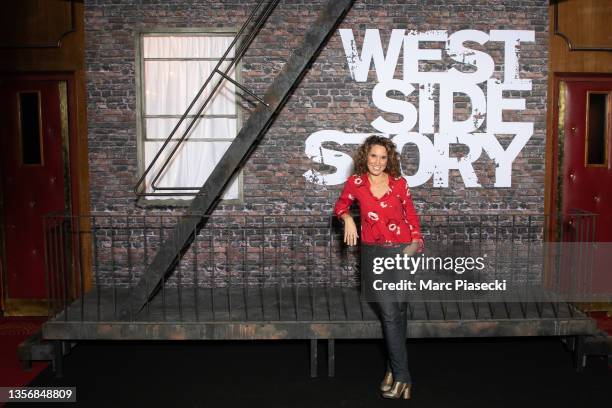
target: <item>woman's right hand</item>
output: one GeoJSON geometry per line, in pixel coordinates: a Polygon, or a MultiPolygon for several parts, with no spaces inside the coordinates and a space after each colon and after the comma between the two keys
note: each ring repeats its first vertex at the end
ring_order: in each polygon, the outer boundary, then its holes
{"type": "Polygon", "coordinates": [[[353,219],[350,215],[346,214],[343,218],[344,224],[344,241],[347,245],[352,246],[356,245],[358,237],[357,228],[355,223],[353,219]]]}

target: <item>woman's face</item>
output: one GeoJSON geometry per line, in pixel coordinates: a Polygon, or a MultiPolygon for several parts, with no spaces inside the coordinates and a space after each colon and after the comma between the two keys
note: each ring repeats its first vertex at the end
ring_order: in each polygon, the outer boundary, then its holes
{"type": "Polygon", "coordinates": [[[386,168],[387,164],[388,157],[386,148],[381,145],[372,145],[369,150],[367,156],[367,164],[368,172],[374,176],[377,176],[383,173],[386,168]]]}

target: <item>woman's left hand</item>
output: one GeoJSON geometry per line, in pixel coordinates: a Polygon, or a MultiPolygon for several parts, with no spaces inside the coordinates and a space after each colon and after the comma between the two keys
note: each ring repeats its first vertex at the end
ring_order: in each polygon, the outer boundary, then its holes
{"type": "Polygon", "coordinates": [[[419,245],[417,241],[413,241],[413,242],[405,247],[403,251],[403,253],[409,256],[413,256],[416,252],[418,249],[419,245]]]}

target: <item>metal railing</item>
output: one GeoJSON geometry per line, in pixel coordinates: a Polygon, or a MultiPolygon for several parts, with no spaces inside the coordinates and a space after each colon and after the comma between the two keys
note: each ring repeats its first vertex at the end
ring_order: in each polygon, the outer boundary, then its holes
{"type": "Polygon", "coordinates": [[[181,193],[180,190],[199,190],[202,186],[166,187],[161,187],[156,184],[193,127],[198,121],[202,113],[212,99],[223,82],[228,81],[264,105],[269,106],[266,102],[250,90],[233,79],[229,74],[236,64],[244,55],[248,48],[275,8],[280,0],[260,0],[242,26],[188,106],[186,110],[174,127],[135,185],[134,192],[138,197],[147,196],[197,196],[199,192],[181,193]],[[207,95],[176,143],[161,165],[151,181],[152,192],[146,192],[145,180],[174,136],[193,108],[215,75],[221,76],[214,84],[209,95],[207,95]],[[229,54],[242,36],[246,37],[240,43],[232,59],[227,59],[229,54]],[[226,61],[230,62],[223,69],[222,66],[226,61]],[[253,22],[252,28],[248,28],[253,22]],[[162,192],[169,190],[173,192],[162,192]]]}
{"type": "MultiPolygon", "coordinates": [[[[45,262],[50,314],[64,320],[91,321],[118,320],[120,303],[130,300],[130,292],[146,271],[155,254],[176,224],[185,217],[206,218],[206,227],[194,232],[195,237],[190,246],[182,251],[178,264],[160,283],[142,311],[134,304],[129,320],[192,321],[245,320],[257,319],[282,320],[368,318],[359,299],[359,248],[344,246],[342,228],[338,220],[326,214],[288,215],[235,214],[219,215],[156,213],[146,212],[125,214],[105,213],[82,216],[49,215],[45,217],[45,262]]],[[[495,259],[495,274],[502,276],[541,276],[546,266],[540,252],[531,250],[546,237],[549,216],[541,214],[502,213],[471,215],[424,214],[420,216],[421,228],[427,247],[448,255],[459,254],[467,248],[490,254],[490,259],[495,259]],[[520,262],[512,253],[507,256],[500,249],[504,243],[510,243],[523,254],[520,262]]],[[[594,214],[575,214],[574,225],[579,234],[589,235],[594,223],[594,214]]]]}

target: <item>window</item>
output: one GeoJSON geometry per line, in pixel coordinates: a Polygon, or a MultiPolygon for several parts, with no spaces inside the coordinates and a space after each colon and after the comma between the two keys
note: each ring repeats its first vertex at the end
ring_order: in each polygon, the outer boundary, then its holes
{"type": "MultiPolygon", "coordinates": [[[[183,32],[179,33],[147,33],[140,36],[140,66],[139,135],[139,160],[141,174],[147,169],[197,93],[217,64],[235,36],[229,32],[183,32]]],[[[235,86],[227,80],[223,82],[201,113],[195,116],[211,93],[213,87],[221,78],[220,74],[215,74],[190,111],[188,116],[175,133],[172,140],[164,149],[145,179],[146,193],[153,192],[152,183],[157,176],[156,187],[166,189],[154,191],[168,193],[194,193],[202,186],[233,140],[239,127],[239,117],[236,102],[235,86]],[[163,165],[184,132],[195,118],[194,125],[160,174],[163,165]],[[172,188],[196,187],[196,190],[172,190],[172,188]]],[[[237,177],[225,191],[223,199],[240,199],[240,177],[237,177]]],[[[146,200],[192,199],[193,196],[146,196],[146,200]]],[[[228,66],[234,54],[232,49],[220,69],[228,66]]],[[[228,75],[236,80],[233,69],[228,75]]]]}
{"type": "Polygon", "coordinates": [[[609,125],[608,121],[609,113],[609,97],[607,92],[599,92],[587,91],[587,118],[585,144],[586,144],[585,151],[586,166],[608,167],[608,153],[609,125]]]}
{"type": "Polygon", "coordinates": [[[40,92],[19,92],[19,127],[21,146],[21,162],[25,165],[43,165],[42,150],[41,115],[40,92]]]}

